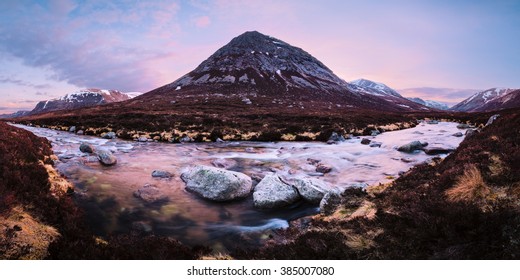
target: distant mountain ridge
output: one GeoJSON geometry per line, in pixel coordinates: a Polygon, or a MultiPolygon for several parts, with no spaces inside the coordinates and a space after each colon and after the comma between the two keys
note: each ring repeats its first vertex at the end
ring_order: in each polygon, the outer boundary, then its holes
{"type": "Polygon", "coordinates": [[[443,110],[448,110],[449,108],[449,106],[447,104],[440,102],[432,100],[424,100],[420,98],[416,97],[407,98],[412,101],[434,109],[443,110]]]}
{"type": "Polygon", "coordinates": [[[518,107],[520,107],[520,89],[504,88],[492,88],[474,94],[468,98],[450,108],[450,110],[456,111],[471,112],[481,112],[497,110],[518,107]]]}
{"type": "Polygon", "coordinates": [[[31,111],[27,111],[23,110],[22,111],[18,111],[14,113],[8,114],[2,114],[0,115],[0,119],[4,119],[13,118],[21,117],[29,115],[31,111]]]}
{"type": "Polygon", "coordinates": [[[130,96],[115,90],[93,89],[86,89],[71,93],[61,97],[45,101],[40,101],[30,113],[31,115],[60,110],[75,109],[94,106],[98,105],[124,101],[130,99],[130,96]]]}

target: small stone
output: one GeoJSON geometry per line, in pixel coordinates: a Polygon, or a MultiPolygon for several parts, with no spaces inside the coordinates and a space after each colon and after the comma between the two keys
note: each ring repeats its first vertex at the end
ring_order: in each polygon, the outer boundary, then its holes
{"type": "Polygon", "coordinates": [[[144,136],[140,136],[137,140],[139,142],[147,142],[148,140],[148,138],[144,136]]]}
{"type": "Polygon", "coordinates": [[[185,135],[179,139],[180,144],[181,143],[194,142],[194,141],[195,140],[190,137],[186,135],[185,135]]]}
{"type": "Polygon", "coordinates": [[[151,175],[152,177],[159,178],[169,178],[173,177],[173,174],[167,171],[159,170],[154,170],[151,175]]]}
{"type": "Polygon", "coordinates": [[[368,145],[371,147],[381,147],[382,145],[382,143],[380,142],[373,141],[368,145]]]}
{"type": "Polygon", "coordinates": [[[102,138],[107,139],[115,139],[116,137],[116,136],[115,132],[109,132],[107,133],[103,133],[101,136],[102,138]]]}
{"type": "Polygon", "coordinates": [[[463,135],[463,133],[462,132],[458,132],[451,135],[457,137],[462,137],[463,135]]]}
{"type": "Polygon", "coordinates": [[[316,165],[322,161],[318,159],[308,158],[307,157],[307,162],[312,165],[316,165]]]}
{"type": "Polygon", "coordinates": [[[361,144],[366,145],[370,144],[371,140],[367,138],[364,138],[361,140],[361,144]]]}
{"type": "Polygon", "coordinates": [[[158,201],[167,200],[168,198],[166,195],[162,194],[160,189],[156,186],[151,184],[147,184],[137,190],[133,193],[134,197],[139,198],[145,202],[146,203],[153,203],[158,201]]]}
{"type": "Polygon", "coordinates": [[[74,133],[76,130],[76,126],[72,126],[69,128],[69,132],[70,132],[74,133]]]}
{"type": "Polygon", "coordinates": [[[470,128],[470,125],[468,124],[462,123],[464,124],[458,124],[457,127],[459,129],[466,129],[470,128]]]}
{"type": "Polygon", "coordinates": [[[332,132],[332,133],[327,142],[329,145],[329,141],[333,142],[333,143],[337,142],[341,142],[345,141],[345,138],[341,135],[340,135],[336,132],[332,132]]]}
{"type": "Polygon", "coordinates": [[[331,167],[327,165],[322,164],[318,164],[316,168],[316,172],[323,173],[323,174],[328,173],[332,171],[332,167],[331,167]]]}
{"type": "Polygon", "coordinates": [[[451,152],[455,150],[453,148],[449,148],[434,146],[430,146],[432,147],[424,148],[424,152],[429,155],[435,155],[442,154],[446,154],[451,152]]]}
{"type": "Polygon", "coordinates": [[[406,163],[416,162],[418,160],[408,157],[404,158],[401,158],[401,162],[402,161],[406,163]]]}
{"type": "Polygon", "coordinates": [[[82,130],[78,130],[76,134],[79,135],[84,135],[84,131],[82,130]]]}
{"type": "Polygon", "coordinates": [[[80,151],[84,153],[93,153],[94,151],[94,149],[92,145],[86,143],[82,143],[79,148],[80,151]]]}

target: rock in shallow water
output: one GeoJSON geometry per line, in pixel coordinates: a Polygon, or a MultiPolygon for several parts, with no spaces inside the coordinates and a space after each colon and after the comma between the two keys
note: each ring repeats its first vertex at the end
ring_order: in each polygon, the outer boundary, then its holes
{"type": "Polygon", "coordinates": [[[264,177],[257,185],[254,190],[253,196],[254,206],[258,208],[267,209],[279,208],[287,206],[292,204],[300,199],[300,196],[297,190],[292,186],[283,182],[278,175],[274,174],[269,174],[264,177]]]}
{"type": "Polygon", "coordinates": [[[167,171],[159,170],[154,170],[151,175],[152,177],[159,178],[169,178],[173,177],[173,174],[167,171]]]}
{"type": "MultiPolygon", "coordinates": [[[[415,150],[419,150],[423,149],[425,143],[421,143],[420,141],[413,141],[409,143],[401,146],[398,149],[398,151],[402,152],[411,153],[415,151],[415,150]]],[[[427,143],[426,144],[427,146],[427,143]]]]}
{"type": "Polygon", "coordinates": [[[453,148],[449,148],[436,146],[432,146],[430,147],[424,148],[424,152],[429,155],[435,155],[442,154],[446,154],[451,152],[455,150],[453,148]]]}
{"type": "Polygon", "coordinates": [[[462,132],[458,132],[451,135],[457,137],[462,137],[463,135],[463,133],[462,132]]]}
{"type": "Polygon", "coordinates": [[[139,198],[145,202],[148,203],[152,203],[163,200],[167,200],[168,198],[166,195],[162,194],[161,190],[156,186],[151,184],[147,184],[137,190],[133,193],[134,197],[139,198]]]}
{"type": "Polygon", "coordinates": [[[329,165],[321,164],[322,163],[318,164],[316,168],[316,172],[323,173],[323,174],[328,173],[332,171],[332,167],[328,166],[329,165]]]}
{"type": "Polygon", "coordinates": [[[116,136],[115,132],[109,132],[107,133],[103,133],[101,136],[102,138],[107,139],[115,139],[116,137],[116,136]]]}
{"type": "Polygon", "coordinates": [[[334,188],[324,181],[312,178],[296,178],[289,181],[296,188],[303,199],[313,204],[319,204],[322,199],[326,193],[331,191],[334,188]]]}
{"type": "Polygon", "coordinates": [[[86,143],[82,143],[79,148],[81,152],[88,153],[93,153],[94,151],[94,149],[92,145],[86,143]]]}
{"type": "Polygon", "coordinates": [[[96,153],[99,161],[104,165],[105,165],[109,166],[114,165],[117,163],[117,158],[108,150],[104,150],[98,150],[96,153]]]}
{"type": "Polygon", "coordinates": [[[205,166],[196,166],[190,168],[181,174],[181,178],[186,184],[186,188],[187,190],[195,193],[204,198],[215,201],[229,201],[244,198],[251,194],[252,186],[252,181],[250,177],[242,173],[230,171],[213,167],[205,166]]]}
{"type": "Polygon", "coordinates": [[[370,144],[371,140],[367,138],[364,138],[361,140],[361,144],[366,145],[370,144]]]}

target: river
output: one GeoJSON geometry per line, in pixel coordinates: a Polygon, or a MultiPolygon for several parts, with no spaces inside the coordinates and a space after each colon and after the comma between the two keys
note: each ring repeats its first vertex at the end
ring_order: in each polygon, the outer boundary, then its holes
{"type": "Polygon", "coordinates": [[[204,200],[185,190],[185,184],[180,178],[183,168],[196,164],[212,166],[216,161],[229,165],[228,169],[244,173],[253,177],[261,177],[270,172],[277,172],[286,176],[314,176],[342,189],[355,185],[363,186],[389,182],[410,168],[433,157],[420,151],[410,154],[397,151],[397,147],[415,140],[426,141],[431,145],[456,148],[464,138],[451,135],[457,132],[465,132],[457,127],[457,123],[441,122],[437,124],[422,123],[413,128],[370,136],[350,139],[333,145],[317,142],[280,142],[274,143],[242,142],[173,144],[154,142],[141,143],[116,139],[110,140],[41,128],[17,125],[51,141],[54,153],[60,158],[56,165],[57,170],[75,185],[75,197],[78,203],[85,211],[90,226],[96,235],[103,236],[113,234],[137,232],[173,237],[188,245],[205,245],[221,252],[238,247],[256,246],[268,238],[272,230],[287,227],[290,220],[319,213],[318,207],[303,202],[286,209],[267,211],[254,209],[251,197],[241,201],[226,203],[217,203],[204,200]],[[84,142],[111,150],[118,159],[118,164],[109,167],[101,165],[95,157],[79,151],[79,145],[84,142]],[[167,198],[156,203],[148,204],[133,196],[133,192],[146,184],[155,184],[167,198]],[[332,167],[332,172],[326,174],[316,173],[315,168],[307,159],[314,159],[332,167]],[[170,179],[152,178],[152,170],[165,170],[175,175],[170,179]],[[366,138],[382,143],[381,147],[371,147],[360,143],[362,138],[366,138]]]}

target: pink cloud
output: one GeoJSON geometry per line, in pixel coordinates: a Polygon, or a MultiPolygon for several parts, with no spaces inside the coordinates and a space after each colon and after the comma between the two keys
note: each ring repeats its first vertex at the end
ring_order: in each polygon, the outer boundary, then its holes
{"type": "Polygon", "coordinates": [[[209,17],[207,16],[202,16],[194,19],[193,22],[197,27],[202,28],[209,26],[211,23],[211,21],[209,17]]]}

